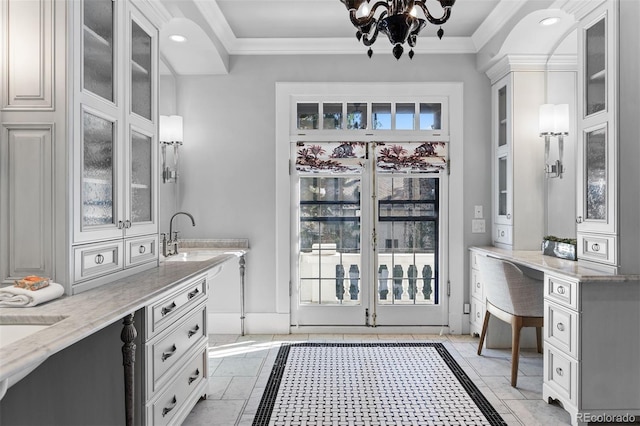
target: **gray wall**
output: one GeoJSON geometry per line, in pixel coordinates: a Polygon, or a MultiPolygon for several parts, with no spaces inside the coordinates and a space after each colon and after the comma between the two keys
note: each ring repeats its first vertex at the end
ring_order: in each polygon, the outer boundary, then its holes
{"type": "MultiPolygon", "coordinates": [[[[177,112],[184,117],[184,145],[181,156],[180,208],[193,213],[198,224],[194,229],[185,221],[175,219],[183,238],[250,238],[251,251],[247,258],[247,312],[264,313],[275,312],[275,154],[275,82],[464,82],[464,123],[451,123],[455,126],[463,125],[464,133],[464,158],[452,158],[452,167],[464,167],[464,188],[451,188],[451,192],[464,191],[465,247],[452,247],[451,269],[460,268],[466,272],[466,246],[488,244],[490,240],[491,195],[490,150],[490,85],[486,76],[476,71],[475,55],[416,55],[411,62],[407,56],[397,61],[389,55],[377,54],[370,60],[363,49],[362,55],[308,56],[232,56],[229,76],[178,76],[177,112]],[[475,204],[483,204],[487,226],[487,234],[471,234],[471,221],[475,204]]],[[[452,286],[466,289],[467,277],[462,282],[452,282],[452,286]]]]}

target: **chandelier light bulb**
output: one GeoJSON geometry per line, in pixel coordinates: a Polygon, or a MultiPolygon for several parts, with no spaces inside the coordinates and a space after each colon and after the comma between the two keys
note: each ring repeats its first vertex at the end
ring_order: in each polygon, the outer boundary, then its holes
{"type": "Polygon", "coordinates": [[[414,5],[410,12],[410,15],[414,17],[417,17],[417,9],[415,5],[414,5]]]}

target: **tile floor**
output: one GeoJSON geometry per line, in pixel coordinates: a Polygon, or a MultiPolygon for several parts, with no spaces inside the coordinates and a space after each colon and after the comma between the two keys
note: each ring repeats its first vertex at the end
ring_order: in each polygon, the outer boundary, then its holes
{"type": "Polygon", "coordinates": [[[286,342],[335,342],[364,343],[378,340],[387,342],[430,341],[442,342],[447,349],[506,422],[510,425],[570,425],[569,415],[559,406],[545,403],[542,399],[542,355],[532,350],[522,350],[520,358],[518,388],[510,387],[510,350],[484,349],[482,357],[476,354],[478,339],[468,335],[454,336],[424,335],[368,335],[346,334],[292,334],[288,335],[210,335],[209,363],[210,369],[209,391],[206,399],[199,402],[184,422],[184,426],[206,425],[241,426],[251,425],[281,343],[286,342]]]}

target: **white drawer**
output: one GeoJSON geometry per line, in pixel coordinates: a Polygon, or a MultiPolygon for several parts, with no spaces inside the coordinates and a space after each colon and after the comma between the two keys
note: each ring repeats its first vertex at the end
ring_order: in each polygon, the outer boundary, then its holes
{"type": "Polygon", "coordinates": [[[198,396],[196,393],[206,379],[207,353],[205,346],[203,351],[199,352],[187,362],[183,369],[177,374],[175,379],[166,388],[159,396],[146,406],[146,424],[157,426],[161,426],[171,424],[179,424],[191,410],[191,401],[197,401],[198,396]]]}
{"type": "Polygon", "coordinates": [[[484,291],[484,286],[481,279],[479,270],[471,269],[471,276],[472,290],[471,297],[477,298],[478,300],[483,301],[485,300],[484,291]]]}
{"type": "Polygon", "coordinates": [[[125,242],[125,267],[128,267],[144,263],[158,259],[158,236],[154,235],[145,237],[132,239],[127,239],[125,242]]]}
{"type": "Polygon", "coordinates": [[[578,286],[577,282],[571,281],[564,278],[560,278],[552,275],[546,274],[545,277],[545,285],[544,294],[545,298],[553,301],[563,306],[565,306],[575,310],[579,310],[578,301],[578,286]]]}
{"type": "Polygon", "coordinates": [[[512,226],[506,225],[502,225],[494,224],[495,228],[494,229],[494,242],[503,244],[512,245],[512,226]]]}
{"type": "Polygon", "coordinates": [[[176,318],[180,318],[183,313],[191,309],[201,301],[206,299],[208,290],[206,275],[205,273],[182,284],[170,294],[157,302],[154,303],[146,308],[146,341],[165,328],[176,321],[176,318]]]}
{"type": "Polygon", "coordinates": [[[485,314],[486,306],[483,302],[475,298],[471,298],[470,326],[472,333],[479,333],[481,332],[485,314]]]}
{"type": "Polygon", "coordinates": [[[551,345],[545,344],[544,355],[543,361],[544,365],[543,377],[544,383],[556,392],[559,399],[568,402],[575,406],[577,402],[577,388],[578,384],[577,369],[577,361],[559,351],[551,345]]]}
{"type": "Polygon", "coordinates": [[[558,349],[579,360],[578,341],[578,314],[574,312],[555,304],[544,301],[544,321],[545,341],[552,344],[558,349]]]}
{"type": "Polygon", "coordinates": [[[471,269],[479,269],[479,267],[477,261],[477,257],[482,255],[473,251],[471,251],[470,254],[470,265],[471,269]]]}
{"type": "Polygon", "coordinates": [[[615,265],[617,260],[616,253],[616,238],[612,236],[599,236],[578,234],[577,251],[578,249],[578,258],[596,261],[615,265]]]}
{"type": "Polygon", "coordinates": [[[206,310],[204,306],[196,310],[176,325],[147,344],[146,353],[147,364],[152,375],[150,394],[154,393],[165,383],[169,380],[171,375],[169,373],[174,365],[179,361],[184,361],[184,357],[187,356],[192,349],[200,345],[207,340],[206,326],[206,310]]]}
{"type": "Polygon", "coordinates": [[[74,247],[74,280],[77,282],[104,275],[123,269],[123,240],[119,240],[111,242],[78,246],[74,247]]]}

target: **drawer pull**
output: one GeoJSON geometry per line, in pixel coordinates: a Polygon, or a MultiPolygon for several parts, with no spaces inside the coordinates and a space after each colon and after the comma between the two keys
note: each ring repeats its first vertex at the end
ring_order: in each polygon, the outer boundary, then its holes
{"type": "Polygon", "coordinates": [[[504,231],[500,231],[500,237],[504,237],[505,236],[505,232],[504,231]]]}
{"type": "Polygon", "coordinates": [[[557,290],[555,291],[559,294],[563,295],[565,294],[565,290],[564,286],[558,286],[557,290]]]}
{"type": "Polygon", "coordinates": [[[101,254],[97,254],[95,258],[95,263],[99,265],[103,263],[104,261],[104,256],[101,254]]]}
{"type": "Polygon", "coordinates": [[[558,376],[563,376],[564,373],[562,368],[558,367],[557,366],[556,370],[555,370],[558,376]]]}
{"type": "Polygon", "coordinates": [[[170,401],[169,405],[162,409],[162,416],[164,417],[175,408],[177,404],[177,400],[175,395],[174,395],[171,402],[170,401]]]}
{"type": "Polygon", "coordinates": [[[166,306],[162,308],[161,312],[162,316],[166,315],[176,308],[176,306],[175,302],[170,303],[172,304],[166,306]]]}
{"type": "Polygon", "coordinates": [[[197,287],[196,289],[189,293],[188,294],[188,298],[189,300],[193,298],[194,297],[199,294],[199,290],[197,287]]]}
{"type": "Polygon", "coordinates": [[[140,254],[144,254],[146,251],[146,247],[144,245],[140,245],[138,250],[140,254]]]}
{"type": "Polygon", "coordinates": [[[593,243],[591,247],[592,251],[597,252],[600,250],[600,247],[598,243],[593,243]]]}
{"type": "Polygon", "coordinates": [[[196,325],[193,329],[188,331],[188,338],[192,337],[194,335],[198,332],[200,328],[199,325],[196,325]]]}
{"type": "Polygon", "coordinates": [[[188,382],[189,385],[195,381],[196,380],[197,380],[200,375],[199,369],[196,369],[196,370],[193,375],[189,377],[188,382]]]}
{"type": "Polygon", "coordinates": [[[477,312],[476,315],[478,319],[482,316],[481,315],[480,312],[477,312]]]}
{"type": "Polygon", "coordinates": [[[163,362],[175,354],[177,350],[177,348],[174,344],[170,350],[163,353],[161,357],[161,358],[163,362]]]}
{"type": "Polygon", "coordinates": [[[557,326],[556,326],[559,331],[565,331],[565,327],[563,323],[558,323],[557,326]]]}
{"type": "Polygon", "coordinates": [[[479,282],[478,283],[477,281],[476,286],[478,289],[481,287],[481,283],[479,282]]]}

